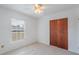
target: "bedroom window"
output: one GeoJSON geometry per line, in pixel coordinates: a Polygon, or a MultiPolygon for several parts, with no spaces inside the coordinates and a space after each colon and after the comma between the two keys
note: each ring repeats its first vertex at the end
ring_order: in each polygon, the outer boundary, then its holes
{"type": "Polygon", "coordinates": [[[11,30],[12,34],[12,41],[16,41],[24,39],[24,21],[22,20],[11,19],[11,23],[12,31],[11,30]]]}

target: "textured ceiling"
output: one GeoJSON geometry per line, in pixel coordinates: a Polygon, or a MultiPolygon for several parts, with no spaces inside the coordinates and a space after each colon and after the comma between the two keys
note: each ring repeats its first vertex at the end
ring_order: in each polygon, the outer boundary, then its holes
{"type": "Polygon", "coordinates": [[[34,17],[38,17],[38,18],[45,15],[52,13],[54,13],[64,10],[68,9],[73,8],[78,5],[68,4],[45,4],[43,5],[45,8],[43,13],[39,14],[35,14],[34,11],[34,7],[33,9],[34,4],[3,4],[1,5],[0,6],[1,6],[9,8],[20,12],[26,14],[30,15],[34,17]]]}

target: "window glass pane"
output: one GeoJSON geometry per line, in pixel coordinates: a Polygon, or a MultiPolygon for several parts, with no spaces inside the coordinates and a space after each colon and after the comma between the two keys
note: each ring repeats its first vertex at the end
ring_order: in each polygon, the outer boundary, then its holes
{"type": "Polygon", "coordinates": [[[12,32],[12,41],[15,41],[24,39],[24,21],[23,20],[19,20],[13,19],[11,20],[12,32]]]}

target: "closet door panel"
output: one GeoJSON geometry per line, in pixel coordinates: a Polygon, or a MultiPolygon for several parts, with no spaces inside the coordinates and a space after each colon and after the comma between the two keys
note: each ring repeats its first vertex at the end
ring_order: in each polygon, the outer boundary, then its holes
{"type": "Polygon", "coordinates": [[[50,23],[50,45],[58,46],[57,45],[57,32],[56,34],[57,26],[56,28],[57,24],[57,21],[55,20],[51,20],[50,23]]]}
{"type": "Polygon", "coordinates": [[[58,47],[62,48],[62,42],[63,40],[61,31],[62,23],[59,19],[57,22],[57,26],[58,30],[57,32],[58,42],[57,40],[58,44],[58,47]]]}
{"type": "Polygon", "coordinates": [[[62,18],[64,19],[51,20],[50,23],[50,44],[64,49],[68,49],[68,22],[67,18],[62,18]]]}

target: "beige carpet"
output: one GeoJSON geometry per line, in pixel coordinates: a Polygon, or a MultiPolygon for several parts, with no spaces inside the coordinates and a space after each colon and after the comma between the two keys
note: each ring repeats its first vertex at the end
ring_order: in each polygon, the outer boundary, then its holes
{"type": "Polygon", "coordinates": [[[56,46],[48,46],[44,44],[38,43],[34,43],[34,44],[27,46],[26,46],[22,48],[18,49],[5,53],[3,54],[6,55],[76,55],[76,53],[73,53],[63,49],[55,47],[56,46]]]}

